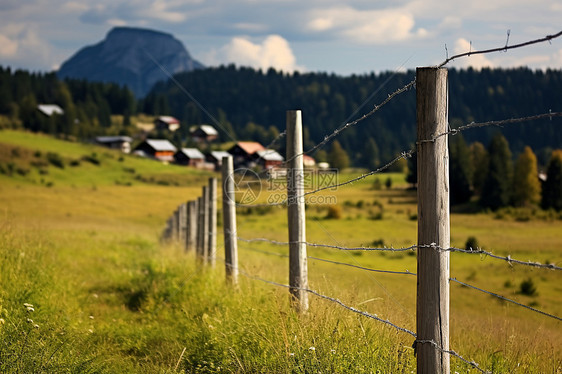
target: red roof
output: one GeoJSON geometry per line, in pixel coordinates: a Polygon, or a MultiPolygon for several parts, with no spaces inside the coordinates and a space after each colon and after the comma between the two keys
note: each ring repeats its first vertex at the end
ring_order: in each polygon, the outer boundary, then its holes
{"type": "Polygon", "coordinates": [[[237,145],[249,155],[251,155],[258,151],[260,151],[265,150],[265,146],[264,148],[260,143],[256,142],[246,141],[241,141],[243,142],[238,142],[237,145]]]}

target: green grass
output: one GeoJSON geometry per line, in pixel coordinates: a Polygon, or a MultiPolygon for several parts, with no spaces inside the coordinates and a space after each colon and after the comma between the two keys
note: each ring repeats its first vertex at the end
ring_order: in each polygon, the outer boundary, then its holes
{"type": "MultiPolygon", "coordinates": [[[[157,242],[166,220],[179,203],[197,197],[210,174],[127,156],[94,146],[71,143],[27,133],[0,130],[0,165],[15,162],[29,173],[0,174],[0,372],[75,373],[138,373],[273,372],[277,373],[352,372],[408,373],[416,370],[412,337],[310,295],[311,309],[305,316],[297,316],[289,305],[288,291],[242,275],[237,290],[226,285],[220,259],[215,270],[198,267],[193,254],[187,254],[177,245],[157,242]],[[31,162],[45,159],[48,152],[59,154],[65,169],[49,164],[42,175],[31,162]],[[102,162],[98,165],[85,161],[74,167],[69,162],[95,153],[102,162]],[[33,304],[33,312],[23,304],[33,304]],[[49,186],[39,178],[53,182],[49,186]]],[[[553,373],[561,371],[562,332],[557,321],[453,283],[451,287],[451,349],[496,373],[553,373]]],[[[393,189],[372,190],[373,177],[322,195],[335,197],[343,218],[326,220],[328,205],[309,204],[307,215],[308,241],[345,246],[370,246],[375,243],[398,247],[413,245],[416,241],[415,192],[407,191],[400,174],[391,174],[393,189]]],[[[310,287],[353,306],[415,331],[416,277],[368,272],[310,259],[309,264],[310,287]]],[[[462,247],[469,236],[476,236],[483,249],[520,259],[561,264],[560,219],[533,218],[525,222],[482,214],[452,214],[452,246],[462,247]]],[[[508,264],[491,258],[452,253],[451,277],[561,316],[561,273],[508,264]],[[521,294],[521,283],[531,279],[538,295],[521,294]]],[[[252,249],[288,254],[286,248],[265,243],[239,243],[240,265],[245,274],[287,284],[288,259],[256,253],[252,249]]],[[[356,253],[309,247],[309,255],[378,269],[416,272],[416,253],[356,253]]],[[[287,240],[286,211],[276,207],[238,215],[239,236],[287,240]]],[[[469,367],[452,357],[452,372],[468,372],[469,367]]],[[[340,182],[358,175],[340,175],[340,182]]],[[[267,200],[267,190],[259,199],[267,200]]]]}

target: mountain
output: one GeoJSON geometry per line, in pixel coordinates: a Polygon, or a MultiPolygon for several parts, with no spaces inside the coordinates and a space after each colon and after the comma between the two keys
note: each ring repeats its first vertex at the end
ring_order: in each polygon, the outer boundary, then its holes
{"type": "Polygon", "coordinates": [[[141,28],[123,27],[116,27],[109,32],[104,40],[97,44],[83,48],[69,59],[63,63],[57,74],[61,78],[68,78],[85,79],[91,81],[113,82],[121,85],[125,85],[133,91],[137,97],[144,97],[156,82],[169,79],[163,69],[172,74],[203,68],[202,64],[192,58],[182,43],[170,34],[141,28]]]}

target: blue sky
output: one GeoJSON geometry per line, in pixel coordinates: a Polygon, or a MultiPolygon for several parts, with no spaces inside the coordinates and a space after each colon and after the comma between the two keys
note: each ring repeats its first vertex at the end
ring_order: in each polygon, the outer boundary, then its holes
{"type": "MultiPolygon", "coordinates": [[[[0,65],[37,71],[49,71],[55,69],[79,49],[100,42],[113,26],[138,26],[168,32],[184,43],[193,57],[209,66],[232,63],[264,69],[271,67],[286,71],[319,71],[343,75],[367,73],[436,65],[452,54],[504,46],[510,29],[509,45],[557,33],[562,30],[562,2],[558,0],[475,0],[471,1],[403,0],[390,1],[360,0],[133,0],[126,1],[106,0],[89,1],[74,0],[0,0],[0,65]]],[[[562,69],[562,38],[547,43],[501,53],[473,56],[450,63],[451,67],[507,67],[526,66],[535,69],[562,69]]]]}

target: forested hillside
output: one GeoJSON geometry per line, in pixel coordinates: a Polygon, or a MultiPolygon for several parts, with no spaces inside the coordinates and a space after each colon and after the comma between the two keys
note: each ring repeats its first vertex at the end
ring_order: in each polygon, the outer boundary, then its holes
{"type": "MultiPolygon", "coordinates": [[[[339,126],[366,113],[392,93],[414,79],[414,71],[343,77],[326,73],[287,74],[270,69],[266,72],[232,66],[222,66],[177,75],[176,80],[182,87],[171,81],[158,83],[145,99],[137,102],[129,90],[114,84],[58,79],[54,73],[32,73],[0,68],[0,127],[23,127],[31,130],[85,139],[104,134],[130,134],[136,130],[129,123],[129,116],[140,113],[173,115],[182,121],[182,128],[172,137],[176,142],[187,139],[190,125],[208,123],[217,127],[223,140],[254,140],[267,144],[285,129],[285,112],[289,109],[302,109],[305,128],[305,148],[310,148],[339,126]],[[64,110],[64,116],[45,117],[37,109],[37,104],[59,104],[64,110]],[[118,126],[110,120],[113,113],[122,115],[123,120],[118,126]],[[199,102],[200,107],[184,92],[183,87],[199,102]]],[[[452,128],[467,123],[527,116],[561,110],[562,70],[533,71],[521,67],[517,69],[449,70],[449,118],[452,128]]],[[[415,90],[411,89],[395,98],[374,115],[343,132],[337,139],[348,154],[352,165],[367,167],[392,159],[400,152],[411,147],[415,138],[415,90]]],[[[546,166],[552,150],[562,146],[561,118],[506,126],[502,131],[508,141],[514,160],[528,144],[536,154],[540,165],[546,166]]],[[[498,128],[489,127],[463,132],[467,144],[479,141],[487,146],[498,128]]]]}
{"type": "Polygon", "coordinates": [[[13,71],[9,68],[0,68],[0,127],[22,127],[37,132],[68,136],[79,139],[87,139],[97,135],[102,135],[110,133],[125,133],[132,129],[126,129],[129,117],[136,112],[136,101],[133,94],[127,89],[114,84],[89,82],[84,80],[59,80],[55,73],[32,73],[20,70],[13,71]],[[64,115],[45,116],[36,109],[39,104],[58,104],[64,111],[64,115]],[[112,128],[111,114],[119,114],[124,116],[123,128],[112,128]]]}
{"type": "MultiPolygon", "coordinates": [[[[302,108],[308,146],[318,142],[340,125],[361,115],[380,103],[391,93],[414,79],[415,71],[344,77],[322,73],[313,73],[288,75],[271,69],[265,73],[248,68],[226,66],[187,73],[176,76],[177,81],[191,93],[221,124],[230,135],[239,139],[255,139],[267,143],[275,132],[269,127],[273,126],[282,132],[285,126],[285,110],[302,108]]],[[[525,116],[562,110],[559,96],[562,91],[562,70],[535,71],[522,68],[518,69],[449,70],[450,109],[449,118],[453,127],[466,123],[525,116]]],[[[367,144],[376,143],[381,160],[391,159],[398,152],[413,144],[415,137],[415,89],[398,96],[375,115],[344,132],[338,139],[351,156],[353,164],[366,166],[367,144]]],[[[559,147],[562,143],[561,119],[554,119],[510,126],[502,130],[516,156],[527,145],[531,146],[543,164],[548,160],[550,149],[559,147]]],[[[174,82],[159,83],[140,105],[145,112],[170,112],[186,123],[213,123],[174,82]]],[[[487,144],[497,131],[494,127],[468,131],[464,135],[468,144],[477,140],[487,144]]],[[[230,138],[223,132],[223,140],[230,138]]]]}

